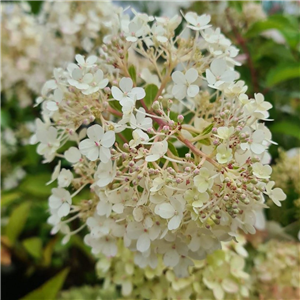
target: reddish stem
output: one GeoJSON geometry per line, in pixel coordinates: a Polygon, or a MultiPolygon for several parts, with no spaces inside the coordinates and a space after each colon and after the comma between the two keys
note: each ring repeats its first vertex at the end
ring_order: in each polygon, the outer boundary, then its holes
{"type": "Polygon", "coordinates": [[[107,111],[111,113],[120,117],[122,117],[123,114],[120,112],[116,110],[109,106],[107,107],[107,111]]]}

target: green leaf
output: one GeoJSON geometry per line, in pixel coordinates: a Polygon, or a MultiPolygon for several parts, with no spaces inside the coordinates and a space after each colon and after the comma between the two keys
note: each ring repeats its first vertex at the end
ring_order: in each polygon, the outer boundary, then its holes
{"type": "Polygon", "coordinates": [[[136,82],[136,71],[134,66],[132,65],[131,65],[128,70],[131,78],[132,79],[135,84],[136,82]]]}
{"type": "Polygon", "coordinates": [[[31,292],[24,297],[19,300],[49,300],[56,299],[56,297],[58,293],[61,289],[69,271],[69,268],[66,268],[41,286],[37,289],[31,292]]]}
{"type": "Polygon", "coordinates": [[[32,256],[37,259],[41,258],[42,254],[42,241],[40,238],[36,237],[31,237],[33,238],[29,238],[22,241],[22,243],[27,252],[32,256]]]}
{"type": "Polygon", "coordinates": [[[52,255],[58,238],[57,239],[57,235],[55,238],[51,239],[45,247],[43,251],[43,261],[42,263],[44,267],[50,266],[51,262],[52,255]]]}
{"type": "Polygon", "coordinates": [[[278,29],[279,31],[287,29],[291,30],[292,29],[297,29],[291,20],[285,16],[281,15],[275,15],[268,17],[268,19],[261,21],[255,22],[249,29],[245,36],[246,37],[253,37],[262,32],[269,29],[278,29]]]}
{"type": "Polygon", "coordinates": [[[9,126],[11,119],[9,112],[4,110],[5,109],[1,109],[1,127],[3,127],[4,128],[9,126]]]}
{"type": "Polygon", "coordinates": [[[27,219],[30,207],[30,203],[28,202],[24,202],[15,208],[12,213],[9,219],[8,223],[6,227],[6,235],[9,239],[12,244],[14,244],[16,240],[22,231],[27,219]]]}
{"type": "Polygon", "coordinates": [[[295,137],[300,140],[300,127],[297,123],[293,123],[288,121],[282,121],[275,124],[273,124],[270,126],[270,130],[275,133],[281,133],[295,137]]]}
{"type": "Polygon", "coordinates": [[[20,190],[29,194],[32,195],[40,197],[48,197],[51,192],[51,188],[55,185],[46,185],[46,184],[51,178],[50,174],[45,173],[41,173],[43,174],[38,174],[38,176],[34,175],[30,175],[25,178],[19,187],[20,190]]]}
{"type": "Polygon", "coordinates": [[[267,87],[271,87],[275,85],[288,80],[291,79],[300,77],[300,66],[297,64],[281,64],[275,67],[276,68],[271,69],[267,75],[266,82],[267,87]]]}
{"type": "Polygon", "coordinates": [[[210,139],[208,138],[204,138],[206,139],[199,140],[198,143],[209,146],[211,145],[210,139]]]}
{"type": "Polygon", "coordinates": [[[210,133],[214,125],[215,124],[211,124],[209,125],[203,130],[202,135],[206,135],[206,134],[210,133]]]}
{"type": "Polygon", "coordinates": [[[294,18],[290,18],[286,16],[280,15],[273,15],[268,18],[268,19],[263,21],[259,21],[253,24],[245,35],[246,38],[250,38],[255,37],[264,31],[271,29],[276,29],[280,31],[283,36],[284,36],[290,47],[294,48],[298,46],[299,40],[299,30],[298,26],[295,26],[295,22],[296,23],[294,18]]]}
{"type": "Polygon", "coordinates": [[[168,148],[172,153],[173,154],[176,156],[179,156],[178,152],[175,146],[169,141],[168,142],[168,148]]]}
{"type": "Polygon", "coordinates": [[[8,205],[21,197],[21,193],[17,192],[11,192],[9,193],[0,195],[2,196],[1,199],[1,207],[8,205]]]}
{"type": "Polygon", "coordinates": [[[156,85],[152,84],[148,85],[147,85],[145,89],[146,96],[145,96],[144,100],[146,104],[149,108],[151,107],[158,92],[158,87],[156,85]]]}

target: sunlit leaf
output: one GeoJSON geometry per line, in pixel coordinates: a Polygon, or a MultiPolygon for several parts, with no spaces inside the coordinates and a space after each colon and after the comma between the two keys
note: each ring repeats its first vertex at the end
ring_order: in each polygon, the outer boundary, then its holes
{"type": "Polygon", "coordinates": [[[12,244],[15,243],[16,240],[22,231],[27,219],[30,207],[30,203],[28,202],[24,202],[15,208],[12,213],[10,217],[5,231],[7,236],[12,244]]]}
{"type": "Polygon", "coordinates": [[[295,137],[299,139],[300,139],[300,125],[296,123],[294,123],[287,121],[283,121],[272,124],[270,127],[270,130],[275,133],[281,133],[295,137]]]}
{"type": "Polygon", "coordinates": [[[156,85],[152,84],[148,85],[147,85],[145,89],[146,95],[144,100],[145,100],[146,105],[150,108],[152,105],[156,96],[158,91],[158,87],[156,85]]]}
{"type": "Polygon", "coordinates": [[[270,87],[280,83],[288,80],[291,79],[300,77],[300,66],[297,64],[281,64],[270,70],[268,74],[267,73],[266,84],[270,87]]]}
{"type": "Polygon", "coordinates": [[[133,81],[134,82],[136,83],[136,71],[134,66],[132,65],[131,65],[128,70],[129,73],[131,78],[133,81]]]}
{"type": "Polygon", "coordinates": [[[49,266],[51,264],[51,260],[55,245],[57,241],[57,237],[56,237],[51,240],[50,240],[43,250],[43,265],[45,266],[49,266]]]}
{"type": "Polygon", "coordinates": [[[37,259],[41,258],[42,254],[42,241],[40,238],[36,237],[31,237],[33,238],[29,238],[22,241],[22,243],[27,252],[32,256],[37,259]]]}
{"type": "Polygon", "coordinates": [[[31,292],[24,297],[19,300],[45,300],[56,299],[56,297],[58,293],[61,289],[69,271],[69,268],[66,268],[41,286],[37,289],[31,292]]]}
{"type": "Polygon", "coordinates": [[[8,205],[16,200],[20,198],[21,194],[17,192],[9,192],[11,193],[3,194],[1,196],[1,207],[8,205]]]}
{"type": "Polygon", "coordinates": [[[46,184],[50,179],[51,178],[50,174],[44,173],[37,175],[31,175],[26,177],[18,188],[22,191],[30,194],[35,196],[44,197],[48,197],[51,193],[51,188],[54,186],[50,185],[45,186],[47,185],[46,184]]]}

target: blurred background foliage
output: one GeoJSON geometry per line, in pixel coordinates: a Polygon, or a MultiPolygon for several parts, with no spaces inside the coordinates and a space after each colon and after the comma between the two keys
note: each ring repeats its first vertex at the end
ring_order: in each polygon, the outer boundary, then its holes
{"type": "MultiPolygon", "coordinates": [[[[2,185],[1,217],[1,254],[2,276],[2,299],[55,299],[61,289],[74,288],[69,292],[60,293],[58,299],[102,299],[115,299],[115,293],[101,295],[100,288],[91,288],[100,282],[94,273],[95,261],[88,247],[84,245],[82,237],[84,233],[73,236],[68,245],[61,245],[61,237],[49,235],[51,228],[46,222],[48,217],[47,202],[52,185],[45,185],[50,179],[50,175],[54,165],[42,165],[40,156],[36,154],[35,146],[28,143],[31,133],[34,119],[39,115],[38,109],[29,106],[24,108],[19,105],[18,93],[15,91],[9,96],[2,94],[1,120],[1,155],[2,165],[1,169],[2,185]],[[88,285],[79,290],[75,286],[88,285]]],[[[276,221],[285,228],[285,232],[296,238],[300,227],[300,220],[299,185],[299,150],[285,154],[288,150],[299,147],[300,139],[300,100],[299,81],[300,77],[299,60],[299,4],[285,1],[266,1],[262,3],[258,1],[200,1],[172,4],[164,2],[127,1],[120,3],[124,6],[131,5],[140,10],[152,14],[163,14],[181,9],[185,11],[193,10],[199,14],[207,13],[212,15],[212,24],[217,27],[240,48],[240,58],[243,64],[238,70],[249,88],[249,93],[262,92],[267,100],[273,104],[270,118],[277,120],[267,124],[272,133],[273,140],[281,146],[271,145],[272,164],[278,163],[273,176],[279,186],[281,182],[288,182],[282,187],[289,197],[283,203],[283,210],[272,205],[266,211],[267,219],[276,221]],[[254,7],[248,6],[253,3],[254,7]]],[[[29,1],[33,14],[38,14],[44,1],[29,1]]],[[[32,94],[32,103],[37,95],[32,94]]]]}

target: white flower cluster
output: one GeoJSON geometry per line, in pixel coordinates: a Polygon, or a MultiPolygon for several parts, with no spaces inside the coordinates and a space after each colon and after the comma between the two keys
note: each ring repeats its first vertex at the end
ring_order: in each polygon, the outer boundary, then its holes
{"type": "Polygon", "coordinates": [[[286,195],[269,180],[272,170],[268,164],[270,159],[267,150],[271,142],[271,133],[263,123],[268,120],[271,104],[265,101],[262,94],[256,94],[251,99],[246,95],[247,87],[242,80],[236,81],[239,75],[235,70],[237,50],[227,38],[209,24],[211,16],[188,12],[184,17],[186,21],[183,31],[195,36],[185,39],[183,33],[175,36],[175,30],[182,21],[178,15],[172,18],[154,17],[133,11],[134,17],[130,20],[122,11],[115,18],[119,29],[113,34],[106,36],[97,56],[76,56],[76,64],[70,63],[66,69],[54,69],[54,79],[46,82],[37,103],[42,105],[43,121],[37,120],[37,130],[31,141],[39,143],[37,152],[44,156],[44,162],[50,162],[57,158],[61,159],[52,176],[52,181],[58,179],[58,185],[49,199],[51,214],[48,222],[54,226],[53,232],[61,231],[66,234],[65,242],[73,233],[68,224],[77,217],[81,218],[91,231],[84,239],[95,254],[102,253],[107,256],[115,256],[118,250],[117,241],[122,240],[127,248],[135,253],[135,263],[142,267],[156,267],[161,256],[165,266],[174,268],[176,276],[187,276],[188,267],[193,265],[193,260],[200,260],[221,247],[221,241],[228,241],[237,235],[239,229],[251,234],[255,232],[255,212],[265,206],[264,195],[268,195],[278,206],[286,195]],[[92,192],[90,198],[74,204],[72,199],[88,186],[92,192]],[[139,65],[148,66],[147,72],[138,73],[139,65]]]}
{"type": "Polygon", "coordinates": [[[249,255],[244,247],[245,239],[240,237],[239,244],[234,242],[226,243],[223,250],[218,250],[208,256],[206,260],[196,261],[194,266],[189,268],[191,276],[184,278],[177,278],[173,270],[164,266],[160,259],[158,265],[154,270],[148,267],[143,270],[133,264],[133,253],[120,245],[117,257],[107,258],[101,255],[96,267],[99,278],[104,279],[103,287],[100,290],[106,291],[115,290],[119,287],[121,290],[122,299],[213,299],[219,300],[228,299],[247,299],[252,288],[250,276],[245,271],[245,258],[249,255]]]}
{"type": "Polygon", "coordinates": [[[300,278],[299,274],[300,252],[300,244],[295,242],[271,240],[266,243],[258,245],[257,253],[254,259],[254,267],[251,275],[255,283],[255,288],[260,297],[262,296],[269,299],[295,299],[299,298],[300,292],[299,282],[300,278]]]}
{"type": "Polygon", "coordinates": [[[89,52],[102,44],[102,37],[109,32],[113,26],[111,15],[112,10],[119,9],[112,5],[110,0],[103,0],[99,2],[95,1],[67,1],[60,0],[56,1],[46,1],[43,5],[38,17],[40,22],[50,31],[55,34],[58,35],[63,44],[72,46],[72,48],[78,50],[78,49],[89,52]]]}
{"type": "Polygon", "coordinates": [[[22,106],[32,105],[32,99],[31,92],[38,94],[46,80],[48,80],[52,74],[53,68],[63,66],[74,59],[75,53],[96,52],[97,47],[101,46],[103,35],[110,33],[113,28],[113,20],[110,16],[111,11],[117,9],[108,1],[101,1],[101,3],[94,1],[81,2],[69,1],[46,1],[42,4],[40,12],[36,15],[32,14],[29,5],[24,2],[20,3],[1,3],[2,17],[1,16],[2,38],[1,42],[2,56],[2,74],[1,81],[2,85],[1,90],[7,93],[9,99],[11,92],[16,92],[22,106]]]}
{"type": "MultiPolygon", "coordinates": [[[[39,56],[39,48],[41,41],[40,29],[35,18],[30,13],[30,6],[24,2],[19,5],[5,4],[1,3],[1,29],[2,34],[1,45],[1,91],[9,90],[19,82],[27,81],[32,74],[36,62],[39,56]]],[[[21,98],[21,106],[24,106],[32,104],[31,99],[23,94],[21,98]]]]}

